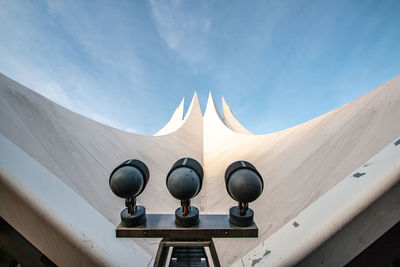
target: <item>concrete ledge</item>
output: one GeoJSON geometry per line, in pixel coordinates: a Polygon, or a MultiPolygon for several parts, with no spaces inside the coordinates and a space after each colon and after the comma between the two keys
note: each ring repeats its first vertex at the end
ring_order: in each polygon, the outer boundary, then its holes
{"type": "Polygon", "coordinates": [[[151,256],[132,240],[124,239],[116,239],[115,234],[115,226],[59,179],[2,135],[0,135],[0,215],[35,246],[59,266],[131,266],[134,262],[136,266],[147,266],[151,260],[151,256]]]}
{"type": "MultiPolygon", "coordinates": [[[[293,266],[319,247],[363,211],[392,188],[396,190],[395,185],[400,181],[400,147],[398,139],[396,139],[356,170],[313,203],[267,239],[239,260],[232,266],[293,266]]],[[[338,265],[344,264],[375,240],[369,240],[350,247],[348,251],[342,253],[346,255],[338,265]]],[[[399,219],[400,209],[398,205],[392,206],[388,202],[386,211],[391,212],[395,208],[394,221],[399,219]]],[[[389,223],[384,227],[378,227],[373,230],[383,233],[394,224],[389,223]]],[[[323,260],[326,265],[325,258],[316,256],[315,260],[323,260]]],[[[341,251],[331,256],[342,257],[341,251]]],[[[372,222],[368,221],[363,223],[369,224],[372,222]]],[[[326,260],[331,258],[327,256],[326,260]]]]}

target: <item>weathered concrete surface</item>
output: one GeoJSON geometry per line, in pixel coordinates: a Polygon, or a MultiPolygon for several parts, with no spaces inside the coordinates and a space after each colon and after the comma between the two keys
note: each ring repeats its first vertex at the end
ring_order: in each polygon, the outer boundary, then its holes
{"type": "Polygon", "coordinates": [[[235,266],[296,266],[306,255],[311,254],[302,262],[301,266],[343,266],[355,256],[394,225],[400,220],[400,164],[400,147],[391,142],[377,154],[364,163],[317,200],[307,207],[283,226],[237,262],[235,266]]]}
{"type": "MultiPolygon", "coordinates": [[[[52,102],[4,76],[0,74],[0,133],[65,184],[115,226],[119,221],[119,212],[123,206],[123,201],[114,196],[108,188],[108,175],[115,166],[129,158],[136,158],[145,162],[150,171],[150,182],[138,200],[151,213],[172,213],[179,204],[168,192],[165,185],[165,177],[173,163],[181,157],[192,157],[202,163],[205,173],[203,189],[193,202],[203,213],[227,213],[230,206],[236,205],[225,191],[224,171],[231,162],[242,159],[252,162],[264,177],[266,187],[260,198],[251,205],[255,212],[260,235],[259,239],[233,240],[217,240],[216,245],[223,265],[232,264],[269,237],[342,180],[350,173],[373,156],[400,134],[400,78],[398,77],[350,103],[310,121],[283,131],[265,135],[252,135],[237,121],[227,105],[223,103],[224,118],[219,114],[211,95],[203,118],[196,94],[187,113],[183,118],[183,103],[179,106],[168,124],[155,136],[143,136],[126,132],[98,123],[66,109],[52,102]]],[[[154,255],[157,242],[146,239],[134,241],[150,253],[154,255]]],[[[16,229],[23,233],[25,229],[16,229]]]]}
{"type": "Polygon", "coordinates": [[[151,259],[151,255],[138,244],[128,239],[115,239],[115,226],[86,201],[78,195],[68,186],[2,135],[0,133],[0,146],[2,150],[0,154],[0,215],[8,221],[13,227],[19,231],[37,248],[61,266],[130,266],[133,258],[139,266],[147,265],[151,259]]]}
{"type": "Polygon", "coordinates": [[[354,170],[373,156],[390,142],[400,135],[400,77],[398,77],[352,102],[326,114],[302,124],[283,131],[266,135],[255,136],[238,134],[225,127],[217,115],[213,105],[209,101],[204,117],[204,160],[206,179],[203,189],[206,195],[206,211],[217,212],[226,212],[234,202],[228,195],[218,193],[224,186],[223,175],[227,166],[232,162],[241,159],[251,162],[256,166],[265,179],[266,186],[262,195],[256,202],[250,205],[254,209],[256,222],[259,226],[259,239],[249,240],[218,240],[216,244],[219,253],[229,265],[238,260],[243,253],[253,247],[260,244],[289,221],[354,170]]]}
{"type": "MultiPolygon", "coordinates": [[[[183,157],[191,157],[202,163],[202,117],[197,97],[193,98],[183,126],[171,135],[151,137],[128,133],[99,123],[72,112],[54,103],[4,76],[0,74],[0,133],[11,141],[32,158],[48,170],[85,200],[108,220],[116,225],[120,222],[119,213],[124,206],[123,200],[113,195],[109,188],[108,183],[109,174],[113,168],[123,161],[130,158],[136,158],[144,161],[150,170],[150,179],[145,191],[140,195],[138,202],[146,206],[147,211],[151,213],[173,213],[179,204],[168,192],[165,186],[165,175],[176,160],[183,157]]],[[[152,241],[138,240],[137,242],[153,255],[158,245],[152,241]]],[[[201,194],[192,202],[200,207],[201,194]]],[[[28,235],[23,229],[17,229],[20,233],[28,235]]],[[[59,263],[58,259],[52,259],[55,263],[59,263]]]]}

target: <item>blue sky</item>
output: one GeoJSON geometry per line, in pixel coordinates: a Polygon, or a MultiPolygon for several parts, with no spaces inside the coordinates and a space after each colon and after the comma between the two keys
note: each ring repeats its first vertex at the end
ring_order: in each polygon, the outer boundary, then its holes
{"type": "Polygon", "coordinates": [[[158,131],[169,119],[182,97],[186,97],[186,108],[196,90],[204,112],[208,92],[212,91],[218,107],[223,95],[239,121],[254,134],[261,134],[281,130],[316,117],[355,99],[400,74],[400,1],[177,1],[26,1],[0,0],[0,72],[68,108],[97,120],[125,130],[150,135],[158,131]]]}

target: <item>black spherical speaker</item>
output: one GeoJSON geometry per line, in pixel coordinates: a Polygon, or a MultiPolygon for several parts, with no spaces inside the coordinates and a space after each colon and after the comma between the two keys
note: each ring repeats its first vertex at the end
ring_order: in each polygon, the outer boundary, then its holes
{"type": "Polygon", "coordinates": [[[238,206],[235,206],[230,209],[230,215],[229,219],[232,224],[243,227],[252,225],[254,220],[254,213],[252,209],[248,208],[248,203],[249,203],[257,199],[262,193],[264,186],[263,180],[260,174],[257,170],[251,163],[244,161],[236,161],[228,167],[225,173],[225,182],[227,191],[230,196],[239,203],[238,206]]]}
{"type": "Polygon", "coordinates": [[[182,158],[173,165],[167,176],[166,181],[167,188],[173,197],[181,201],[181,206],[175,212],[175,221],[176,225],[184,227],[189,227],[197,224],[199,220],[199,212],[197,208],[190,205],[190,200],[200,192],[202,186],[203,174],[203,170],[199,162],[190,158],[182,158]]]}
{"type": "Polygon", "coordinates": [[[119,197],[125,199],[126,208],[121,213],[121,222],[128,227],[134,227],[143,224],[146,220],[146,216],[145,207],[136,205],[136,197],[142,193],[146,186],[149,179],[149,171],[146,165],[142,162],[136,159],[132,159],[123,162],[111,172],[109,180],[109,185],[113,193],[119,197]]]}

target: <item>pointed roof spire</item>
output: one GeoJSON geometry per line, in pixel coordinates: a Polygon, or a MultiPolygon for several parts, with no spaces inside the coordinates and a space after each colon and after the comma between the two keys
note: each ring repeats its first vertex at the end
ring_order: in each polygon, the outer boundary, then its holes
{"type": "Polygon", "coordinates": [[[240,123],[234,115],[231,110],[229,106],[226,102],[223,96],[222,99],[222,104],[224,120],[225,124],[232,130],[238,133],[247,134],[251,134],[245,127],[240,124],[240,123]]]}
{"type": "Polygon", "coordinates": [[[159,130],[155,135],[156,136],[168,134],[174,131],[180,127],[181,126],[183,122],[184,108],[184,96],[176,109],[175,110],[169,121],[164,126],[164,127],[159,130]]]}
{"type": "Polygon", "coordinates": [[[201,115],[200,103],[199,105],[199,103],[196,90],[193,96],[189,107],[187,112],[184,118],[184,120],[187,120],[192,113],[196,113],[200,112],[201,115]]]}
{"type": "Polygon", "coordinates": [[[209,116],[213,114],[216,114],[222,122],[224,120],[219,112],[212,95],[211,91],[210,90],[209,94],[206,108],[204,116],[209,116]]]}
{"type": "Polygon", "coordinates": [[[180,103],[176,109],[173,115],[172,114],[172,118],[176,117],[178,119],[183,120],[184,110],[184,102],[185,98],[183,97],[180,103]]]}

